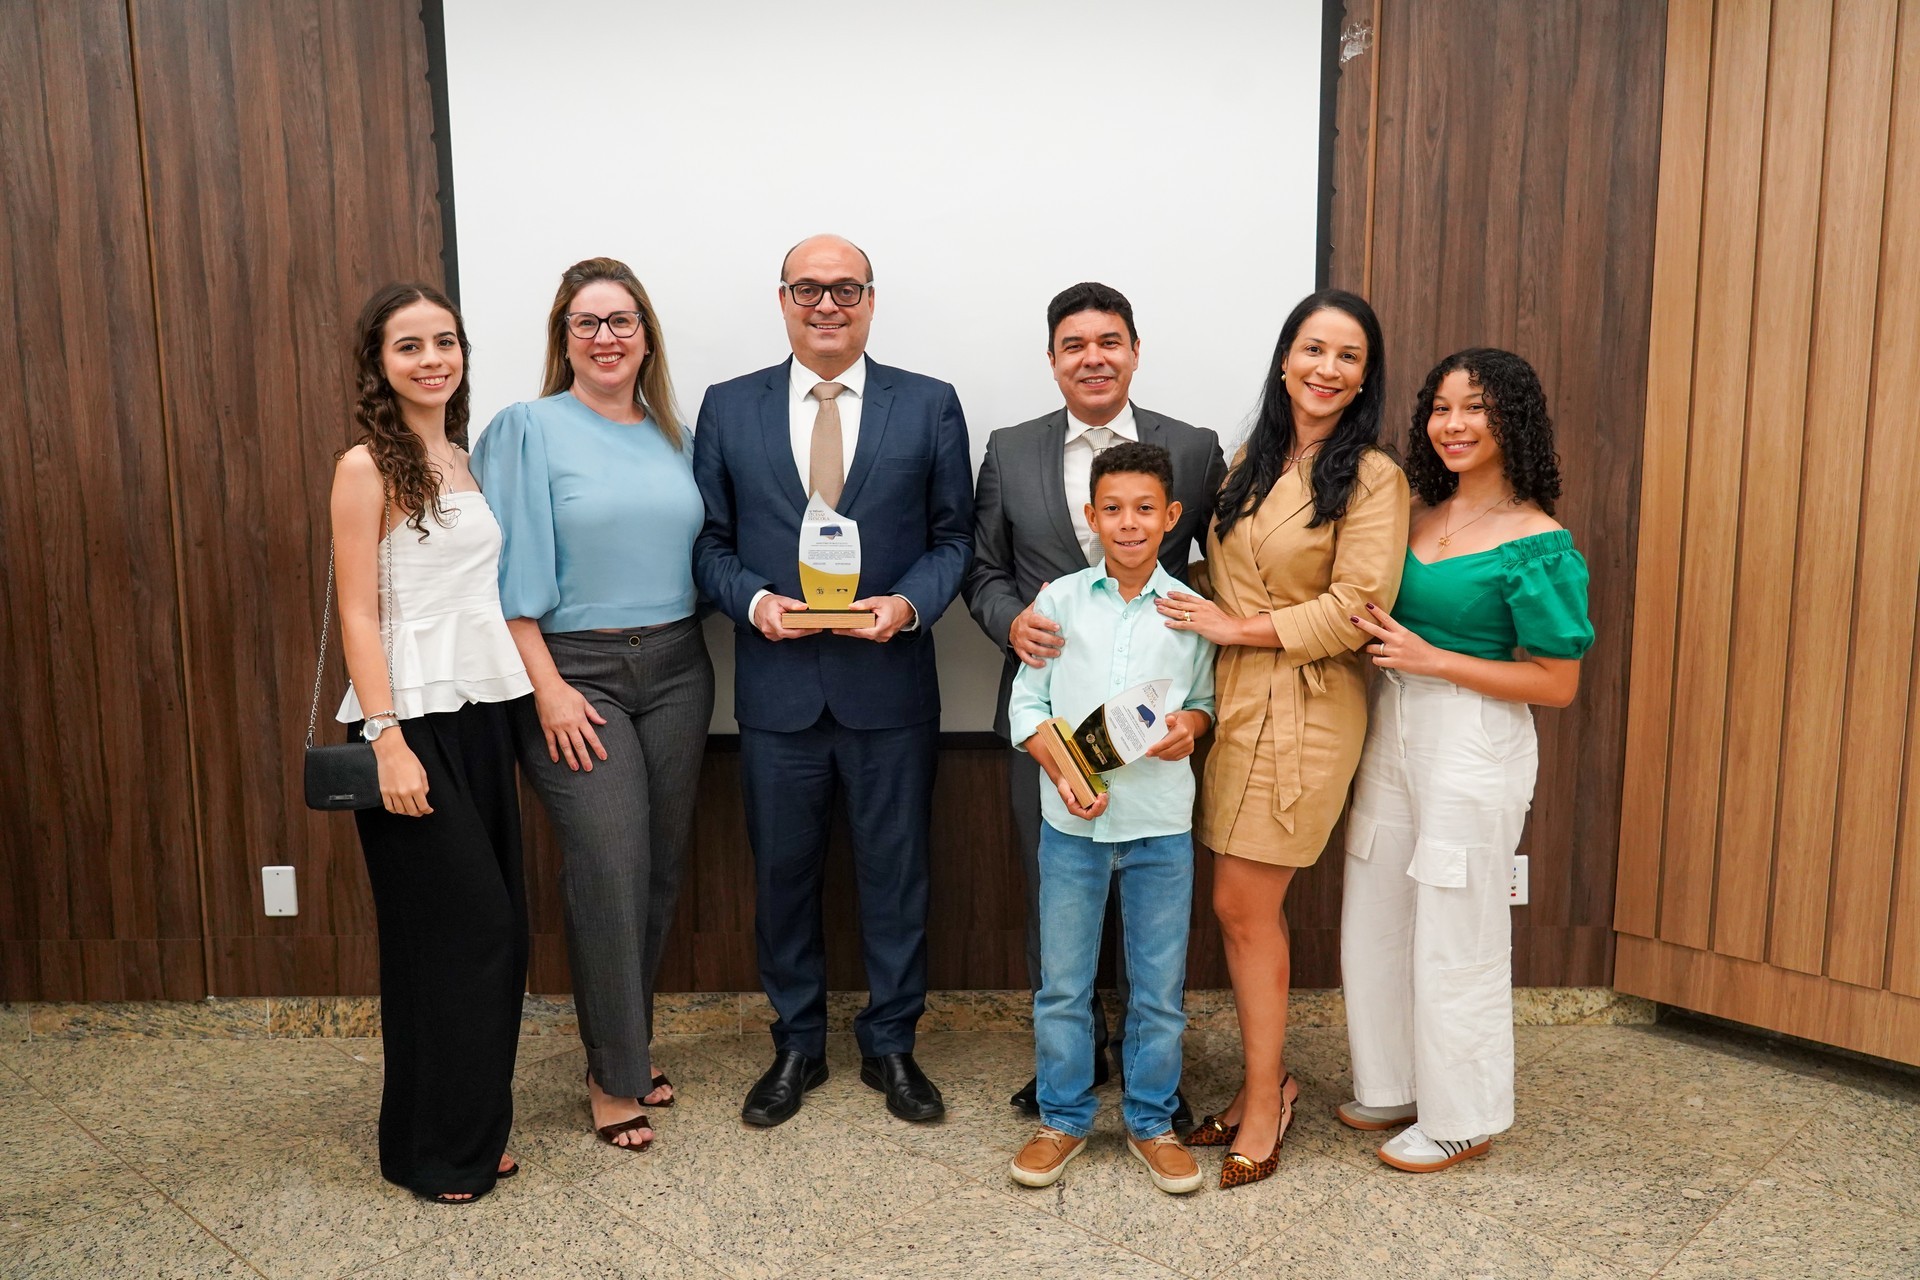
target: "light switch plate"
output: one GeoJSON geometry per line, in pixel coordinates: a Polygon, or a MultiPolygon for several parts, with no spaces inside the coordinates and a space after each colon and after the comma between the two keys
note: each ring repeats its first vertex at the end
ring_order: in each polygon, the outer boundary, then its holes
{"type": "Polygon", "coordinates": [[[267,917],[289,917],[298,915],[298,902],[294,866],[266,866],[261,868],[264,910],[267,917]]]}
{"type": "Polygon", "coordinates": [[[1520,906],[1527,905],[1529,901],[1529,861],[1527,855],[1514,855],[1512,862],[1512,872],[1509,901],[1511,906],[1520,906]]]}

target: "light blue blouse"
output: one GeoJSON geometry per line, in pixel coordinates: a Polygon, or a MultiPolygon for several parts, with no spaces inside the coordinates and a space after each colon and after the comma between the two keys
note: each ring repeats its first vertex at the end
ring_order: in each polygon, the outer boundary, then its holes
{"type": "Polygon", "coordinates": [[[544,633],[650,626],[691,616],[696,605],[691,552],[705,512],[691,469],[692,435],[684,430],[682,447],[676,451],[650,417],[637,425],[611,422],[566,392],[502,409],[482,434],[472,454],[472,467],[502,528],[504,543],[500,559],[500,596],[506,618],[535,617],[544,633]]]}

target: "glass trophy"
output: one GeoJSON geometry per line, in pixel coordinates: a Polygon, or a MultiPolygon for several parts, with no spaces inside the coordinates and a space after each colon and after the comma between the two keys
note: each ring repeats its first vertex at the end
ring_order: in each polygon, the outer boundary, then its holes
{"type": "Polygon", "coordinates": [[[849,607],[858,596],[861,556],[858,525],[830,508],[818,492],[814,492],[802,517],[798,556],[801,597],[807,609],[785,613],[780,624],[788,630],[855,629],[872,627],[877,619],[874,610],[849,607]]]}
{"type": "Polygon", "coordinates": [[[1169,709],[1165,704],[1173,681],[1164,678],[1129,688],[1095,709],[1075,728],[1059,716],[1043,721],[1038,730],[1040,747],[1048,753],[1082,807],[1088,807],[1109,788],[1103,775],[1143,756],[1167,731],[1166,716],[1169,709]]]}

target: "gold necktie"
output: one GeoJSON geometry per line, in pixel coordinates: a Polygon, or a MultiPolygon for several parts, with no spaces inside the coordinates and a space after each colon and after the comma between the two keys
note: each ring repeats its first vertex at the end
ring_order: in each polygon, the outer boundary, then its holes
{"type": "Polygon", "coordinates": [[[844,385],[836,382],[822,382],[815,385],[810,394],[818,402],[809,451],[809,492],[818,492],[829,507],[836,506],[841,496],[845,477],[842,430],[836,398],[844,389],[844,385]]]}

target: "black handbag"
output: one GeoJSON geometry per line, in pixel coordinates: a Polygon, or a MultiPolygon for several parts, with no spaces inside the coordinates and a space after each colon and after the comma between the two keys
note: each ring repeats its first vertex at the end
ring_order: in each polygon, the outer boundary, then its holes
{"type": "MultiPolygon", "coordinates": [[[[371,743],[363,741],[316,746],[314,742],[329,631],[334,584],[334,549],[330,542],[328,572],[320,643],[305,743],[304,768],[305,804],[311,809],[323,811],[379,808],[382,804],[377,760],[371,743]]],[[[389,599],[383,613],[383,640],[388,662],[390,691],[392,684],[392,647],[390,638],[392,577],[390,528],[383,530],[389,599]]],[[[383,502],[383,526],[390,525],[390,511],[383,502]]]]}

